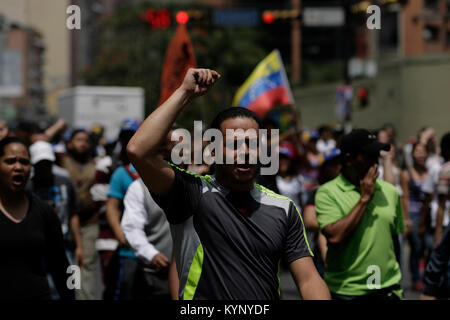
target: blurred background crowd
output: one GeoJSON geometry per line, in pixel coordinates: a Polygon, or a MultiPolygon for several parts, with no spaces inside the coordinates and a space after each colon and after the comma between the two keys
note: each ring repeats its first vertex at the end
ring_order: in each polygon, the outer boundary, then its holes
{"type": "MultiPolygon", "coordinates": [[[[128,186],[139,177],[127,158],[126,145],[139,126],[139,121],[135,119],[123,119],[118,137],[112,141],[105,139],[102,126],[98,125],[88,128],[72,128],[61,118],[49,126],[44,127],[30,121],[19,121],[15,127],[9,127],[5,120],[0,123],[0,140],[15,136],[23,140],[29,146],[32,169],[26,188],[51,205],[59,217],[69,261],[78,264],[86,274],[83,278],[83,284],[78,299],[126,299],[132,297],[133,277],[118,280],[120,267],[131,261],[135,264],[139,260],[129,243],[121,222],[124,210],[124,200],[128,186]]],[[[380,141],[391,144],[390,152],[382,151],[379,161],[379,178],[395,185],[401,197],[405,226],[403,237],[404,259],[403,271],[407,267],[412,291],[420,292],[423,288],[423,273],[430,251],[439,243],[443,228],[449,224],[449,204],[447,200],[444,211],[439,211],[437,188],[441,167],[448,159],[448,136],[446,145],[440,143],[442,137],[437,137],[432,126],[418,127],[416,136],[412,136],[406,141],[398,141],[394,127],[389,123],[374,131],[380,141]],[[442,153],[447,147],[447,155],[442,153]]],[[[264,117],[263,124],[265,129],[281,129],[277,152],[280,160],[278,174],[271,176],[259,176],[258,182],[277,193],[290,197],[301,210],[310,242],[315,255],[314,259],[319,272],[323,275],[327,247],[326,240],[320,231],[314,207],[314,195],[319,186],[337,177],[341,169],[340,142],[344,132],[344,128],[325,125],[311,129],[301,125],[295,112],[286,112],[288,122],[280,123],[280,118],[264,117]]],[[[201,175],[212,174],[214,170],[207,164],[182,164],[185,169],[201,175]]],[[[164,156],[170,161],[170,152],[176,142],[168,140],[164,156]]]]}
{"type": "MultiPolygon", "coordinates": [[[[194,102],[179,118],[178,127],[192,130],[193,122],[200,119],[207,124],[221,110],[232,105],[235,94],[262,59],[276,48],[285,66],[284,83],[290,94],[290,105],[281,105],[277,100],[264,118],[264,129],[280,129],[280,170],[275,176],[260,176],[259,183],[276,192],[290,197],[301,210],[315,253],[315,264],[322,274],[325,267],[326,240],[319,230],[314,205],[314,196],[318,187],[337,176],[340,169],[340,142],[343,134],[357,127],[369,129],[382,141],[391,145],[390,152],[383,152],[379,160],[379,178],[394,184],[401,195],[406,231],[403,237],[403,267],[411,292],[421,292],[425,265],[431,249],[435,247],[449,218],[449,206],[438,202],[437,189],[440,172],[448,158],[441,142],[449,130],[450,82],[450,28],[448,22],[450,3],[446,0],[254,0],[172,0],[1,0],[0,5],[0,141],[15,135],[28,146],[32,168],[28,181],[21,174],[13,178],[14,183],[22,184],[52,206],[59,217],[69,261],[82,267],[83,287],[78,295],[79,299],[127,299],[133,296],[133,274],[138,260],[123,229],[124,199],[128,188],[138,177],[126,154],[125,147],[143,119],[154,110],[174,87],[189,65],[215,69],[222,75],[213,92],[194,102]],[[380,6],[381,30],[367,29],[368,9],[370,5],[380,6]]],[[[188,170],[203,175],[213,173],[208,165],[185,165],[188,170]]],[[[174,142],[168,141],[164,154],[168,156],[174,142]]]]}

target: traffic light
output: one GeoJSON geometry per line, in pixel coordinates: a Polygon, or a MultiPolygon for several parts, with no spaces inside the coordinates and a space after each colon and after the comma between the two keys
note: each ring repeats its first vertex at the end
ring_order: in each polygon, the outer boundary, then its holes
{"type": "Polygon", "coordinates": [[[166,29],[170,27],[171,25],[171,18],[169,10],[165,9],[149,9],[145,11],[143,15],[143,19],[148,23],[149,29],[166,29]]]}
{"type": "Polygon", "coordinates": [[[361,109],[362,108],[366,107],[368,104],[369,92],[367,88],[359,88],[357,94],[359,101],[361,109]]]}
{"type": "Polygon", "coordinates": [[[179,11],[176,15],[176,20],[178,24],[186,24],[189,20],[189,16],[187,12],[185,11],[179,11]]]}
{"type": "Polygon", "coordinates": [[[273,13],[269,11],[265,11],[262,16],[262,19],[265,24],[271,24],[273,23],[275,19],[273,13]]]}
{"type": "Polygon", "coordinates": [[[209,13],[208,10],[200,9],[190,9],[183,11],[179,11],[176,15],[176,21],[180,24],[192,23],[195,24],[206,25],[210,23],[209,13]]]}
{"type": "Polygon", "coordinates": [[[157,9],[153,8],[150,8],[140,14],[140,18],[146,22],[150,30],[157,29],[167,29],[176,23],[181,24],[193,23],[198,24],[209,24],[209,15],[208,10],[198,9],[192,9],[176,11],[170,11],[166,8],[157,9]]]}
{"type": "Polygon", "coordinates": [[[275,22],[287,22],[298,19],[300,18],[301,14],[300,10],[296,10],[292,9],[293,10],[266,10],[262,13],[261,18],[264,24],[271,24],[275,22]]]}

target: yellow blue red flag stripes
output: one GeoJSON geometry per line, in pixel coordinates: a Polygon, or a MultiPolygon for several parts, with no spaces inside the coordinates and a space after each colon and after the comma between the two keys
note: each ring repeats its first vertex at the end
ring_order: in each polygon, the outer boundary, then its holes
{"type": "Polygon", "coordinates": [[[280,54],[278,50],[273,50],[266,58],[260,62],[250,76],[238,90],[233,100],[232,106],[238,106],[247,108],[253,111],[261,117],[262,117],[272,108],[277,105],[283,106],[285,105],[294,104],[293,98],[280,54]]]}

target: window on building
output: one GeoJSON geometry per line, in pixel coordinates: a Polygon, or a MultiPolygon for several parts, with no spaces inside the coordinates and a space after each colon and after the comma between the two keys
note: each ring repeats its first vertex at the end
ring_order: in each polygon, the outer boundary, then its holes
{"type": "Polygon", "coordinates": [[[382,32],[379,33],[379,47],[382,53],[390,53],[394,52],[398,49],[399,39],[399,35],[398,31],[399,25],[399,16],[398,11],[383,10],[381,14],[382,14],[381,20],[382,22],[382,32]]]}
{"type": "Polygon", "coordinates": [[[440,0],[426,0],[424,4],[426,9],[432,10],[436,10],[438,9],[439,1],[440,0]]]}
{"type": "Polygon", "coordinates": [[[434,26],[428,25],[429,26],[425,26],[423,33],[423,37],[426,42],[435,42],[439,40],[439,30],[438,28],[434,26]]]}

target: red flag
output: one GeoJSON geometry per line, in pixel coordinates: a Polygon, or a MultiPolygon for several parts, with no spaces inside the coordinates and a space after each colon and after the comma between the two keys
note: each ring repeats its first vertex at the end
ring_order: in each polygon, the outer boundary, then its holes
{"type": "Polygon", "coordinates": [[[166,52],[161,81],[161,91],[159,105],[165,102],[170,96],[181,84],[188,69],[192,67],[196,68],[196,61],[192,44],[185,25],[180,23],[177,28],[176,32],[169,45],[166,52]]]}

